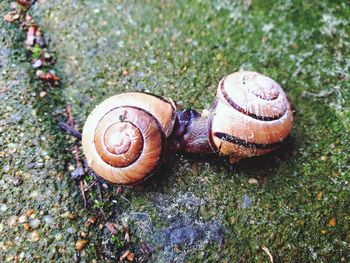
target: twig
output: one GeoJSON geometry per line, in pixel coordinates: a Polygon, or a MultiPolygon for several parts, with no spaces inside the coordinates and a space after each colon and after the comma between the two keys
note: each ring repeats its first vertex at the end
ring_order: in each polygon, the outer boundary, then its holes
{"type": "Polygon", "coordinates": [[[64,122],[60,122],[62,123],[59,123],[60,128],[69,133],[73,136],[79,140],[83,139],[82,138],[82,134],[73,127],[68,124],[64,122]]]}
{"type": "Polygon", "coordinates": [[[90,185],[85,188],[85,191],[87,191],[99,182],[95,181],[97,180],[93,181],[90,185]]]}
{"type": "Polygon", "coordinates": [[[96,174],[90,167],[86,159],[84,159],[84,166],[86,173],[90,175],[98,182],[101,187],[102,185],[102,188],[107,189],[108,189],[108,185],[106,180],[96,174]]]}
{"type": "Polygon", "coordinates": [[[274,263],[273,257],[268,248],[264,246],[262,246],[262,250],[268,255],[271,263],[274,263]]]}
{"type": "MultiPolygon", "coordinates": [[[[103,200],[101,188],[100,187],[96,188],[98,189],[98,192],[100,200],[103,200]]],[[[102,217],[106,218],[106,216],[101,206],[100,208],[100,213],[104,216],[102,217]]]]}
{"type": "MultiPolygon", "coordinates": [[[[68,117],[68,125],[74,129],[76,130],[75,123],[72,111],[72,107],[71,103],[68,103],[66,107],[66,109],[68,117]]],[[[79,148],[76,142],[74,144],[74,152],[76,163],[78,168],[83,166],[82,162],[80,161],[79,154],[79,148]]],[[[84,188],[85,184],[85,182],[83,178],[82,177],[79,181],[80,191],[81,191],[84,202],[84,207],[88,206],[87,205],[87,202],[84,188]]]]}
{"type": "Polygon", "coordinates": [[[334,92],[334,90],[321,90],[321,91],[317,93],[307,92],[309,91],[304,91],[302,94],[303,97],[308,97],[321,98],[325,98],[331,96],[334,92]]]}

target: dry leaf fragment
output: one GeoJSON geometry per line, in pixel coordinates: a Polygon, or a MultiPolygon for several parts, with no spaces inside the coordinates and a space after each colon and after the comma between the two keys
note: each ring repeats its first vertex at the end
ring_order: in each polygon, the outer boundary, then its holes
{"type": "Polygon", "coordinates": [[[113,235],[117,233],[117,227],[116,229],[115,224],[108,222],[105,224],[107,228],[112,234],[113,235]]]}
{"type": "Polygon", "coordinates": [[[88,241],[89,240],[83,239],[82,240],[78,240],[75,245],[75,249],[79,251],[83,250],[86,245],[87,245],[88,241]]]}
{"type": "Polygon", "coordinates": [[[328,225],[331,227],[335,227],[337,223],[337,221],[335,217],[334,217],[330,219],[328,225]]]}
{"type": "Polygon", "coordinates": [[[30,229],[30,224],[28,223],[24,223],[23,226],[25,230],[29,231],[30,229]]]}
{"type": "Polygon", "coordinates": [[[177,244],[175,244],[174,247],[174,249],[176,253],[180,253],[181,251],[181,249],[179,245],[177,244]]]}
{"type": "Polygon", "coordinates": [[[120,257],[120,261],[124,260],[130,253],[130,251],[128,250],[126,251],[125,251],[123,255],[120,257]]]}
{"type": "Polygon", "coordinates": [[[271,263],[274,263],[273,257],[268,248],[264,246],[262,246],[262,250],[268,255],[271,263]]]}
{"type": "Polygon", "coordinates": [[[88,220],[85,224],[87,228],[88,226],[88,229],[91,225],[95,223],[97,219],[96,216],[94,216],[89,219],[88,220]]]}
{"type": "Polygon", "coordinates": [[[6,86],[2,87],[2,89],[0,91],[0,93],[6,93],[11,89],[7,86],[6,86]]]}
{"type": "Polygon", "coordinates": [[[32,217],[34,215],[35,217],[36,211],[35,210],[31,208],[32,209],[29,209],[26,213],[26,214],[28,217],[32,217]]]}
{"type": "Polygon", "coordinates": [[[12,11],[10,12],[4,16],[4,20],[11,23],[18,19],[19,19],[20,15],[17,11],[12,11]]]}
{"type": "Polygon", "coordinates": [[[81,230],[80,235],[82,238],[86,238],[87,237],[87,233],[83,231],[82,232],[81,230]]]}
{"type": "Polygon", "coordinates": [[[95,223],[97,219],[96,216],[94,216],[92,217],[87,221],[91,224],[94,224],[95,223]]]}
{"type": "Polygon", "coordinates": [[[35,43],[39,45],[41,47],[45,47],[46,45],[46,44],[45,40],[44,35],[40,28],[38,28],[35,33],[35,43]]]}
{"type": "Polygon", "coordinates": [[[129,75],[129,73],[125,68],[122,72],[122,76],[124,76],[124,77],[129,75]]]}
{"type": "Polygon", "coordinates": [[[316,198],[318,201],[322,199],[323,195],[323,192],[321,191],[319,192],[318,193],[316,198]]]}
{"type": "Polygon", "coordinates": [[[26,45],[29,46],[34,46],[35,40],[35,35],[37,28],[36,26],[30,26],[28,29],[26,41],[26,45]]]}
{"type": "Polygon", "coordinates": [[[149,254],[150,250],[146,242],[142,240],[141,243],[141,249],[142,253],[147,254],[149,254]]]}
{"type": "Polygon", "coordinates": [[[60,79],[55,73],[51,72],[45,73],[44,71],[40,70],[39,69],[36,73],[36,76],[40,78],[41,80],[51,82],[59,82],[60,80],[60,79]]]}
{"type": "Polygon", "coordinates": [[[32,5],[32,1],[30,0],[17,0],[17,3],[23,6],[31,7],[30,6],[32,5]]]}
{"type": "Polygon", "coordinates": [[[127,242],[130,242],[130,238],[129,231],[127,227],[125,227],[124,230],[125,234],[124,237],[127,242]]]}
{"type": "Polygon", "coordinates": [[[127,259],[130,261],[134,261],[135,257],[135,254],[131,252],[127,255],[127,259]]]}
{"type": "Polygon", "coordinates": [[[123,192],[123,189],[120,185],[117,189],[117,193],[120,194],[124,193],[123,192]]]}

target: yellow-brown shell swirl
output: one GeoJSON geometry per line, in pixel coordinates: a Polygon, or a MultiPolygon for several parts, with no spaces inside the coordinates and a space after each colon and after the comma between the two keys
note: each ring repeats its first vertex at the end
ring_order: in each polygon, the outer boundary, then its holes
{"type": "Polygon", "coordinates": [[[116,95],[107,99],[95,108],[88,117],[83,130],[82,139],[83,151],[90,167],[100,176],[113,183],[120,184],[135,184],[140,182],[146,178],[159,164],[165,139],[170,135],[174,125],[176,113],[174,103],[170,100],[158,97],[150,94],[133,92],[116,95]]]}
{"type": "Polygon", "coordinates": [[[209,139],[211,147],[223,155],[230,155],[239,158],[265,154],[278,147],[283,140],[288,137],[292,129],[293,119],[293,113],[289,102],[283,90],[280,85],[270,78],[255,72],[244,71],[231,74],[227,76],[220,81],[217,93],[217,99],[210,114],[209,121],[209,139]]]}

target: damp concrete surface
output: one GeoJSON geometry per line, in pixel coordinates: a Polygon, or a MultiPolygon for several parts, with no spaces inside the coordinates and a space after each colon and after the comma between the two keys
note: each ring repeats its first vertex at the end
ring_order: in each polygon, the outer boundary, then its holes
{"type": "MultiPolygon", "coordinates": [[[[180,1],[98,1],[38,0],[29,12],[43,30],[49,42],[49,50],[57,57],[56,72],[62,79],[61,88],[51,88],[41,83],[31,65],[31,54],[24,48],[25,35],[18,25],[5,22],[2,18],[10,9],[11,1],[1,1],[0,7],[0,262],[92,262],[128,260],[148,262],[270,262],[269,252],[276,262],[350,262],[350,85],[350,10],[348,1],[269,1],[255,0],[233,1],[224,0],[180,1]],[[279,82],[297,109],[295,125],[291,136],[279,150],[266,156],[244,160],[231,166],[225,158],[179,154],[167,156],[158,172],[142,184],[133,187],[99,186],[93,184],[87,193],[87,207],[84,207],[79,185],[71,176],[76,166],[73,151],[74,139],[60,130],[58,122],[66,120],[65,106],[70,101],[79,130],[94,106],[113,94],[129,91],[145,91],[172,98],[189,108],[209,109],[213,103],[218,83],[223,76],[238,70],[259,71],[279,82]]],[[[94,178],[86,177],[87,183],[93,183],[94,178]]]]}

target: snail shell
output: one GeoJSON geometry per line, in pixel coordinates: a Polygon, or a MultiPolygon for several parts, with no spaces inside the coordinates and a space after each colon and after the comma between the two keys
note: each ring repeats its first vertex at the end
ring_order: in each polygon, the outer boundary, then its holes
{"type": "Polygon", "coordinates": [[[150,94],[133,92],[112,96],[104,101],[94,109],[88,117],[83,129],[82,138],[83,151],[90,167],[100,176],[113,183],[122,184],[135,184],[145,179],[158,165],[160,161],[165,140],[172,132],[176,114],[175,105],[172,100],[159,97],[150,94]]]}
{"type": "Polygon", "coordinates": [[[277,148],[286,137],[288,137],[292,129],[293,119],[293,114],[291,106],[285,94],[280,85],[270,78],[255,72],[249,72],[237,72],[224,77],[219,84],[217,94],[217,99],[210,114],[208,126],[209,130],[209,141],[212,148],[223,155],[229,155],[237,159],[265,154],[277,148]]]}

